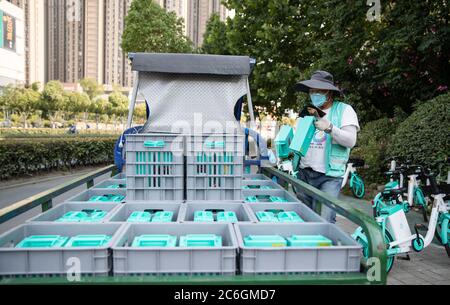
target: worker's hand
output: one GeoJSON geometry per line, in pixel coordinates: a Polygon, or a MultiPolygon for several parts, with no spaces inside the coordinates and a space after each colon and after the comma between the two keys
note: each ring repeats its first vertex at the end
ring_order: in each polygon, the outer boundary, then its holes
{"type": "Polygon", "coordinates": [[[314,123],[315,126],[318,130],[323,131],[327,130],[331,125],[331,122],[324,118],[323,118],[316,120],[314,123]]]}

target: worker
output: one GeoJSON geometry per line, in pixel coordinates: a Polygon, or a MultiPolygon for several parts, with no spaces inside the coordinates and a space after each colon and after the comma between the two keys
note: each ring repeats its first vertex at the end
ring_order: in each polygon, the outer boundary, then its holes
{"type": "MultiPolygon", "coordinates": [[[[340,192],[342,183],[351,149],[356,145],[357,135],[360,129],[357,114],[351,106],[338,100],[338,98],[342,95],[340,89],[335,86],[334,79],[331,73],[324,71],[317,71],[312,74],[311,79],[300,82],[296,86],[297,91],[305,92],[309,94],[313,106],[323,111],[324,116],[320,117],[317,111],[312,108],[308,109],[309,113],[317,117],[314,123],[316,131],[306,155],[299,160],[299,164],[295,165],[298,169],[297,178],[322,191],[332,196],[337,198],[340,192]]],[[[336,212],[327,206],[322,204],[322,215],[329,223],[336,223],[336,212]]],[[[299,199],[315,210],[315,200],[309,196],[297,190],[297,195],[299,199]]]]}

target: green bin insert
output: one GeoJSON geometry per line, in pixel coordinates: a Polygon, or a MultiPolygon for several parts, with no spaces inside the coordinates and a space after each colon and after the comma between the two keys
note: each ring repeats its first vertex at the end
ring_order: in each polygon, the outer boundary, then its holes
{"type": "Polygon", "coordinates": [[[269,197],[270,202],[287,202],[289,201],[281,197],[275,196],[270,196],[270,199],[269,197]]]}
{"type": "Polygon", "coordinates": [[[134,238],[132,245],[132,247],[176,247],[177,238],[176,236],[168,235],[142,235],[134,238]]]}
{"type": "Polygon", "coordinates": [[[180,239],[180,247],[221,247],[222,245],[222,237],[217,235],[211,234],[187,234],[189,235],[181,236],[180,239]]]}
{"type": "Polygon", "coordinates": [[[155,213],[151,221],[152,222],[172,222],[172,221],[174,214],[172,211],[160,211],[155,213]]]}
{"type": "Polygon", "coordinates": [[[58,235],[36,235],[34,236],[30,236],[24,239],[19,243],[16,246],[16,248],[47,248],[64,247],[69,238],[58,235]]]}
{"type": "Polygon", "coordinates": [[[152,217],[151,213],[144,211],[135,211],[128,217],[127,222],[135,223],[148,222],[150,222],[152,218],[152,217]]]}
{"type": "Polygon", "coordinates": [[[277,217],[276,217],[274,213],[270,212],[263,211],[260,211],[256,212],[256,214],[257,217],[260,222],[277,222],[279,221],[277,217]]]}
{"type": "Polygon", "coordinates": [[[248,196],[247,198],[246,196],[245,202],[259,202],[258,198],[255,196],[248,196]]]}
{"type": "Polygon", "coordinates": [[[333,245],[331,240],[321,235],[294,235],[288,238],[287,237],[288,243],[288,245],[292,247],[326,247],[331,246],[333,245]]]}
{"type": "Polygon", "coordinates": [[[104,219],[107,214],[107,212],[100,210],[85,209],[81,211],[72,211],[68,212],[54,222],[100,222],[104,219]]]}
{"type": "Polygon", "coordinates": [[[87,201],[90,202],[121,202],[124,200],[125,196],[109,194],[105,194],[107,195],[97,196],[93,196],[87,201]]]}
{"type": "Polygon", "coordinates": [[[221,212],[218,212],[217,215],[217,222],[238,222],[238,219],[236,213],[232,211],[225,211],[221,212]]]}
{"type": "Polygon", "coordinates": [[[126,188],[126,184],[112,184],[114,185],[110,185],[105,188],[109,189],[121,189],[126,188]]]}
{"type": "Polygon", "coordinates": [[[287,242],[285,238],[281,236],[277,235],[249,235],[244,238],[244,245],[248,247],[283,247],[287,246],[287,242]]]}
{"type": "Polygon", "coordinates": [[[214,222],[214,217],[213,212],[209,211],[196,211],[194,214],[194,222],[214,222]]]}
{"type": "Polygon", "coordinates": [[[292,211],[288,211],[286,212],[282,212],[277,215],[279,222],[304,222],[304,221],[296,212],[292,211]]]}
{"type": "Polygon", "coordinates": [[[111,240],[111,236],[105,235],[78,235],[73,237],[67,242],[66,247],[100,247],[105,245],[111,240]]]}

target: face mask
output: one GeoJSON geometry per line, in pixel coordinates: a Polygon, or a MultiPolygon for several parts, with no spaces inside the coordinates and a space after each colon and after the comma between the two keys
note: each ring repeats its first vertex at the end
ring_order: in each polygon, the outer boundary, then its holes
{"type": "Polygon", "coordinates": [[[310,94],[310,97],[313,105],[317,107],[319,107],[323,106],[326,102],[327,98],[326,95],[325,95],[318,93],[313,93],[315,94],[310,94]]]}

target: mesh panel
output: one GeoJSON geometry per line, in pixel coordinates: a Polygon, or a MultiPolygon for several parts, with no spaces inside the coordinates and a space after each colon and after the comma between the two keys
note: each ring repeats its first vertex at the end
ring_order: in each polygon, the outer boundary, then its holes
{"type": "Polygon", "coordinates": [[[234,115],[234,107],[239,98],[247,93],[246,76],[193,75],[150,73],[141,73],[139,89],[149,104],[150,112],[150,118],[143,128],[143,133],[156,132],[176,132],[189,133],[198,132],[227,133],[236,132],[241,133],[241,128],[234,115]]]}

